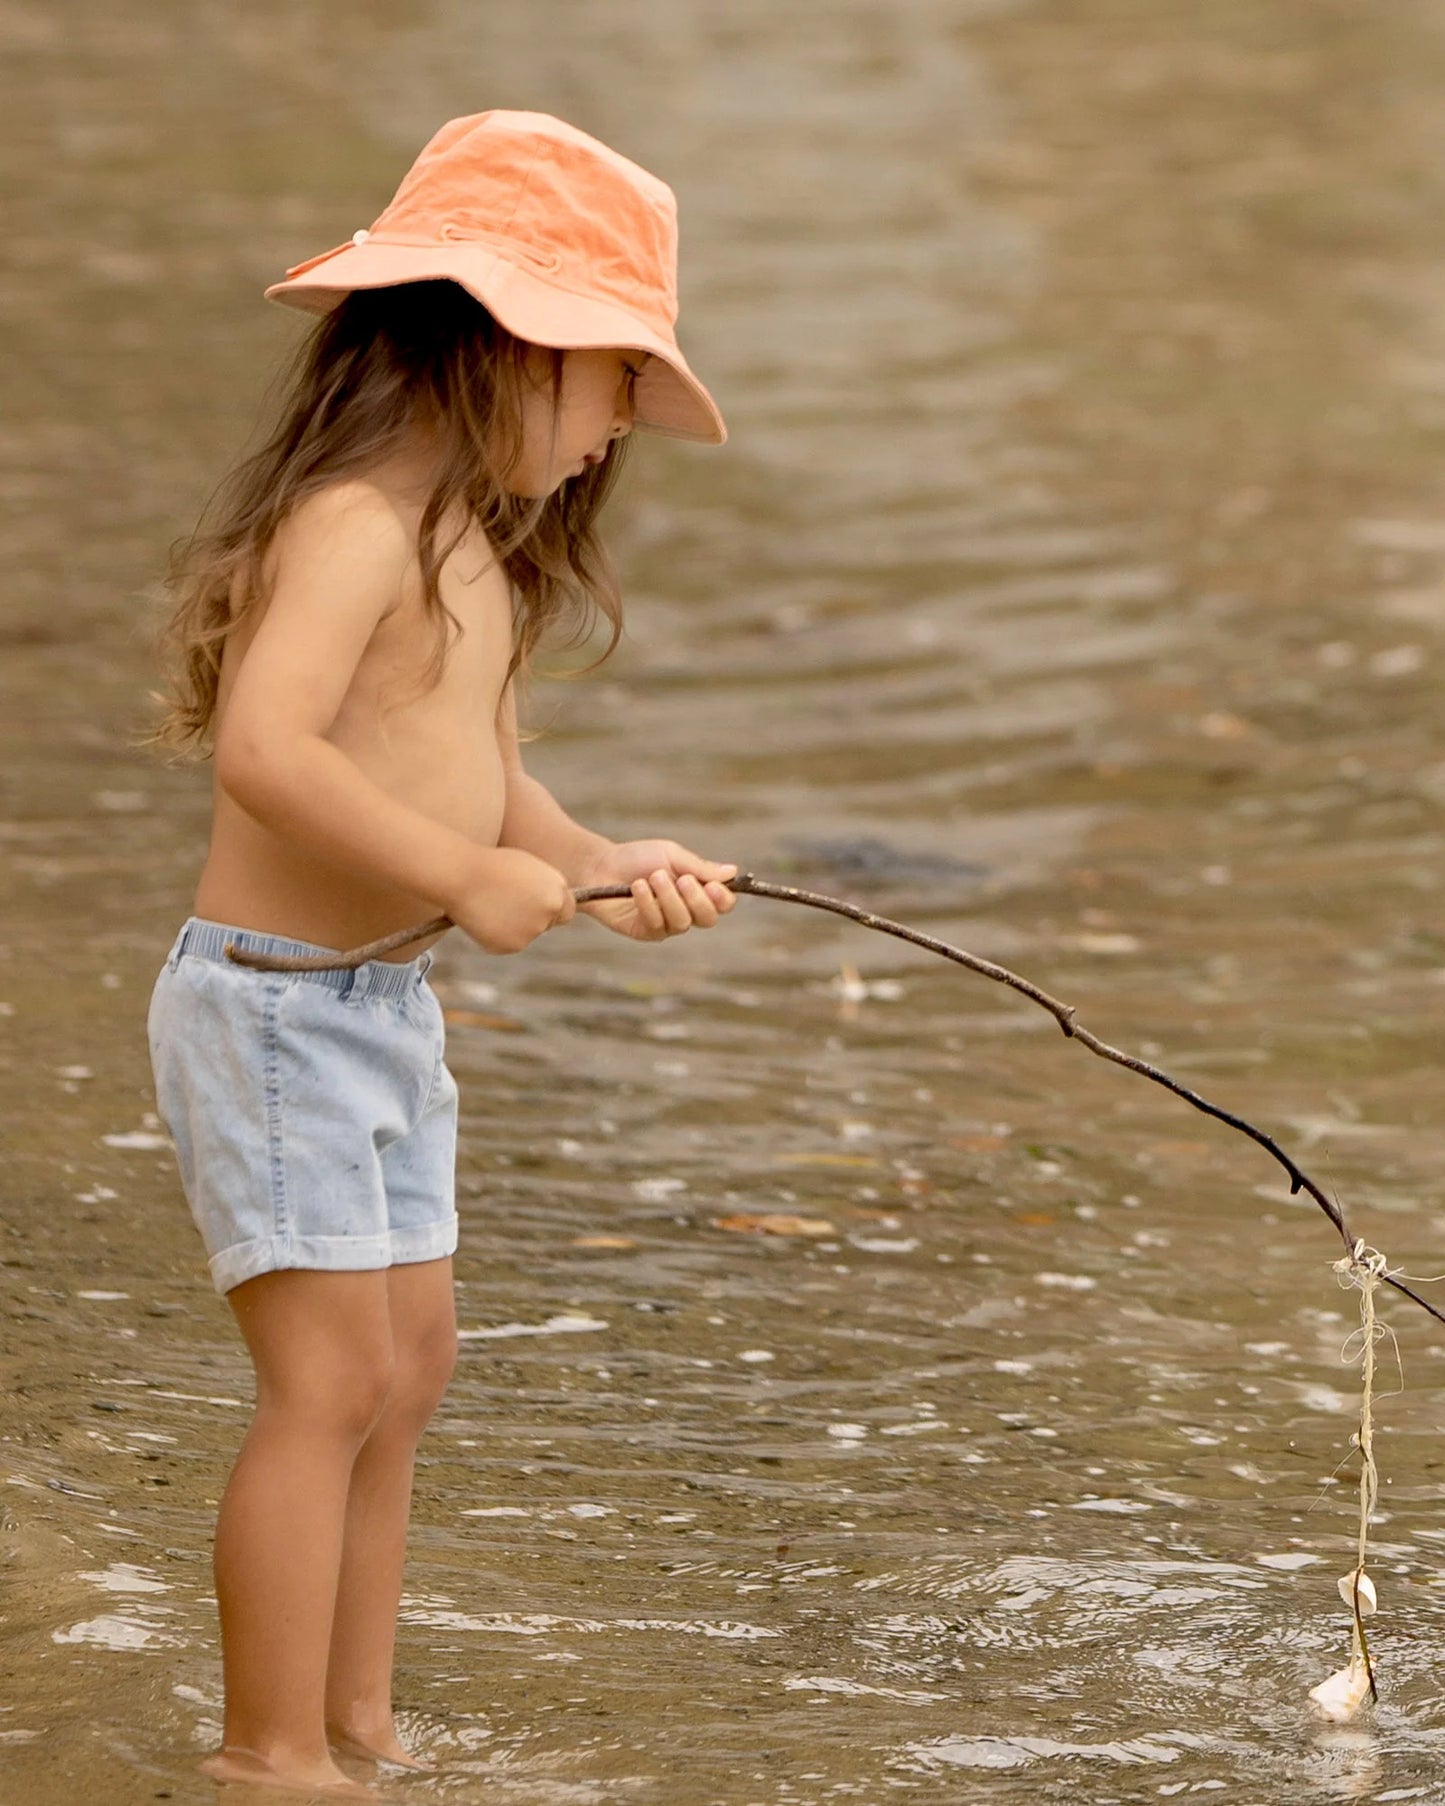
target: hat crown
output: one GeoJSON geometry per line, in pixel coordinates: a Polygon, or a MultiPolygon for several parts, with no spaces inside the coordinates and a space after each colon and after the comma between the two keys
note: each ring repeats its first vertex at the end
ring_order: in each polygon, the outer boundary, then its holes
{"type": "Polygon", "coordinates": [[[429,243],[477,241],[509,261],[520,263],[559,287],[614,303],[670,332],[677,318],[677,219],[675,196],[665,183],[581,131],[545,114],[495,110],[448,122],[430,140],[371,229],[371,237],[429,243]]]}
{"type": "Polygon", "coordinates": [[[559,349],[630,347],[649,353],[636,383],[636,428],[719,445],[727,438],[722,416],[677,344],[677,207],[668,185],[597,140],[548,114],[494,110],[450,120],[434,134],[371,229],[298,264],[265,290],[267,298],[313,313],[327,314],[356,292],[447,280],[460,285],[509,332],[523,341],[559,349]]]}

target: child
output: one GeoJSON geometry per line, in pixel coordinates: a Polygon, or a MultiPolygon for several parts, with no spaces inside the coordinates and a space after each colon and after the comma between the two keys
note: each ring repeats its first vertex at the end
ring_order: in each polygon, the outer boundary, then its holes
{"type": "Polygon", "coordinates": [[[735,872],[664,839],[616,844],[577,825],[521,765],[513,690],[540,638],[558,625],[585,630],[595,607],[620,631],[618,594],[594,525],[632,427],[721,444],[724,423],[675,341],[675,203],[668,187],[584,134],[546,115],[495,111],[451,122],[432,139],[371,231],[288,272],[266,295],[323,316],[302,353],[279,430],[232,478],[214,525],[176,566],[175,699],[162,737],[214,748],[214,827],[195,907],[158,979],[149,1022],[157,1091],[217,1287],[231,1303],[256,1370],[256,1412],[221,1504],[214,1549],[226,1695],[223,1748],[202,1765],[213,1778],[363,1797],[332,1751],[423,1767],[400,1746],[392,1719],[391,1672],[415,1446],[452,1373],[456,1087],[442,1060],[442,1012],[425,978],[430,954],[299,976],[244,970],[225,948],[280,954],[347,948],[443,911],[488,952],[513,953],[574,914],[572,886],[630,884],[631,898],[587,906],[613,931],[647,941],[714,924],[737,900],[722,882],[735,872]]]}

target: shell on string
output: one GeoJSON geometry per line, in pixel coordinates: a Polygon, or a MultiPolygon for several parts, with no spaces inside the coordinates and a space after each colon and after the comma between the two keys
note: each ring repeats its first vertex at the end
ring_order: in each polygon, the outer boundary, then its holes
{"type": "Polygon", "coordinates": [[[1371,1692],[1369,1669],[1361,1658],[1355,1656],[1347,1667],[1338,1671],[1310,1690],[1309,1697],[1329,1721],[1340,1723],[1351,1721],[1371,1692]]]}
{"type": "Polygon", "coordinates": [[[1358,1581],[1359,1614],[1362,1618],[1374,1614],[1377,1609],[1377,1597],[1374,1583],[1367,1573],[1358,1568],[1339,1578],[1337,1585],[1342,1600],[1353,1612],[1356,1586],[1358,1581]]]}

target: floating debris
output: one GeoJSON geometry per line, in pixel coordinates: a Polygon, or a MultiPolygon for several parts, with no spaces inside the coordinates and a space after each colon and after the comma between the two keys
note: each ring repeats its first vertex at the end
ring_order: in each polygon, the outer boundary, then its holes
{"type": "Polygon", "coordinates": [[[1012,1132],[1010,1126],[999,1124],[992,1130],[951,1135],[945,1138],[947,1145],[960,1151],[972,1153],[985,1153],[999,1151],[1008,1145],[1012,1132]]]}
{"type": "Polygon", "coordinates": [[[527,1032],[527,1024],[518,1018],[498,1013],[466,1008],[449,1007],[443,1009],[443,1018],[446,1025],[453,1027],[482,1029],[496,1032],[515,1033],[527,1032]]]}
{"type": "Polygon", "coordinates": [[[1062,944],[1083,952],[1104,956],[1121,956],[1139,952],[1142,943],[1135,935],[1125,932],[1105,932],[1089,931],[1063,937],[1062,944]]]}
{"type": "Polygon", "coordinates": [[[1238,715],[1220,711],[1207,713],[1198,719],[1198,730],[1206,738],[1228,741],[1238,741],[1254,737],[1257,731],[1254,725],[1238,715]]]}
{"type": "Polygon", "coordinates": [[[662,1202],[687,1191],[687,1183],[684,1179],[675,1177],[653,1177],[634,1181],[632,1187],[634,1195],[646,1202],[662,1202]]]}
{"type": "Polygon", "coordinates": [[[877,1156],[819,1151],[811,1152],[785,1153],[779,1157],[779,1164],[786,1166],[853,1169],[877,1169],[882,1163],[877,1156]]]}
{"type": "Polygon", "coordinates": [[[1368,661],[1368,668],[1372,675],[1389,679],[1410,676],[1422,669],[1426,661],[1424,649],[1417,645],[1407,644],[1383,650],[1371,656],[1368,661]]]}
{"type": "Polygon", "coordinates": [[[738,1213],[725,1217],[712,1219],[713,1226],[727,1231],[797,1237],[827,1237],[838,1233],[834,1224],[826,1219],[783,1214],[738,1213]]]}

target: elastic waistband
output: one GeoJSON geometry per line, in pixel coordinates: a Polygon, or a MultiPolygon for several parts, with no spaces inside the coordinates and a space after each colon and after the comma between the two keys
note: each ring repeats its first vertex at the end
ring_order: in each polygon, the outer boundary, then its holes
{"type": "MultiPolygon", "coordinates": [[[[229,926],[193,917],[183,926],[170,955],[172,965],[184,955],[205,959],[244,971],[226,957],[226,947],[271,956],[312,956],[336,951],[311,943],[229,926]]],[[[430,951],[409,962],[370,961],[353,970],[315,970],[284,974],[288,978],[318,983],[346,995],[357,994],[399,999],[419,985],[433,962],[430,951]]],[[[258,972],[257,977],[274,976],[258,972]]]]}

